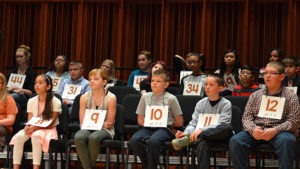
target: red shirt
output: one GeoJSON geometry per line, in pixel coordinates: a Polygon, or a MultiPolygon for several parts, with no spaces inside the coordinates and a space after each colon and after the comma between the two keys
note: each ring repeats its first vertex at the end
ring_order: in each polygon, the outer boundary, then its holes
{"type": "Polygon", "coordinates": [[[232,93],[232,96],[249,96],[254,92],[260,89],[257,85],[252,85],[247,88],[245,88],[241,85],[239,85],[235,87],[232,93]]]}

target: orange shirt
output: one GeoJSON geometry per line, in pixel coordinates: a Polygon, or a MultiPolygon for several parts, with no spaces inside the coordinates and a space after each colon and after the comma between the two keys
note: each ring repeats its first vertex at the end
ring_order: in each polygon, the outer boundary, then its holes
{"type": "MultiPolygon", "coordinates": [[[[0,103],[0,120],[7,118],[7,116],[8,114],[15,115],[18,113],[18,109],[14,100],[12,96],[8,95],[7,96],[7,101],[2,103],[0,103]]],[[[12,132],[12,126],[4,126],[7,127],[10,132],[12,132]]]]}

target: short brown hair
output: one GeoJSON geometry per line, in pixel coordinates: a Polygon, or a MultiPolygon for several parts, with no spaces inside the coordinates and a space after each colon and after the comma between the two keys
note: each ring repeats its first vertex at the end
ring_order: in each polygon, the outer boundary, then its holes
{"type": "Polygon", "coordinates": [[[157,71],[153,72],[152,77],[155,76],[159,76],[163,77],[163,78],[165,82],[169,82],[170,81],[170,77],[167,71],[163,70],[164,69],[158,69],[160,70],[155,70],[157,71]]]}
{"type": "Polygon", "coordinates": [[[151,52],[144,50],[142,51],[137,55],[145,55],[149,61],[151,59],[152,61],[152,56],[151,52]]]}
{"type": "Polygon", "coordinates": [[[220,86],[224,86],[224,79],[218,74],[209,74],[208,77],[211,77],[215,79],[219,87],[220,86]]]}
{"type": "Polygon", "coordinates": [[[83,66],[81,62],[76,60],[74,60],[70,62],[69,66],[74,65],[80,67],[81,70],[83,66]]]}
{"type": "Polygon", "coordinates": [[[280,62],[271,62],[267,64],[266,67],[268,66],[271,67],[276,68],[280,74],[284,74],[285,72],[285,66],[280,62]]]}
{"type": "Polygon", "coordinates": [[[103,80],[108,80],[109,76],[107,73],[105,73],[107,72],[102,69],[94,69],[90,71],[88,76],[89,78],[94,75],[100,75],[103,80]]]}

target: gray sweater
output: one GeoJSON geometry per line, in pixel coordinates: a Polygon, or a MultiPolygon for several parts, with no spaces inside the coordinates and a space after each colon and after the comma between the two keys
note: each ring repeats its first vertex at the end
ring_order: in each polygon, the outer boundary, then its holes
{"type": "Polygon", "coordinates": [[[217,125],[210,125],[206,127],[200,129],[204,130],[203,131],[209,128],[215,128],[222,123],[231,123],[232,114],[231,103],[231,102],[226,99],[222,97],[220,101],[214,106],[212,107],[207,96],[198,102],[195,108],[194,112],[192,116],[192,120],[190,121],[188,125],[184,131],[185,134],[189,134],[193,133],[196,129],[196,128],[198,121],[199,114],[220,114],[220,117],[218,122],[217,125]]]}

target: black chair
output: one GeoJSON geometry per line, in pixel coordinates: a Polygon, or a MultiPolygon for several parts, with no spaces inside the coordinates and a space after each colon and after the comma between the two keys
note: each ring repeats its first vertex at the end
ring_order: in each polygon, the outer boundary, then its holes
{"type": "Polygon", "coordinates": [[[113,87],[109,87],[108,90],[109,91],[114,94],[115,94],[117,98],[117,102],[118,104],[122,104],[123,100],[124,97],[129,94],[137,94],[137,92],[135,88],[134,87],[120,86],[111,86],[113,87]]]}
{"type": "Polygon", "coordinates": [[[246,107],[249,97],[250,96],[225,96],[225,98],[229,100],[232,104],[234,106],[235,106],[239,107],[243,114],[245,110],[245,106],[246,107]]]}
{"type": "MultiPolygon", "coordinates": [[[[178,95],[176,96],[183,113],[184,125],[183,129],[184,128],[187,126],[192,119],[192,115],[194,112],[197,102],[203,98],[200,96],[188,96],[178,95]]],[[[171,142],[167,142],[165,143],[166,155],[166,168],[169,168],[169,160],[170,150],[175,151],[172,146],[172,144],[171,142]]],[[[185,150],[180,150],[175,153],[179,154],[181,168],[183,168],[183,159],[182,155],[185,151],[186,154],[188,152],[185,148],[185,150]]],[[[186,160],[186,163],[188,163],[188,157],[186,160]]]]}
{"type": "Polygon", "coordinates": [[[165,90],[174,95],[178,95],[178,87],[174,87],[170,86],[165,90]]]}
{"type": "MultiPolygon", "coordinates": [[[[124,162],[124,146],[123,123],[124,119],[123,114],[123,109],[122,105],[118,104],[117,103],[117,107],[115,121],[114,127],[115,131],[115,138],[113,139],[103,140],[101,143],[101,148],[105,148],[106,150],[106,160],[105,165],[106,163],[106,169],[110,168],[110,149],[114,149],[116,150],[117,158],[117,165],[119,165],[119,152],[121,152],[122,158],[122,162],[124,162]]],[[[70,161],[71,163],[70,155],[71,149],[74,148],[74,138],[72,138],[68,140],[68,142],[66,152],[66,169],[70,169],[70,161]]],[[[79,129],[76,131],[80,130],[79,122],[79,118],[77,123],[75,123],[68,126],[72,129],[72,132],[77,132],[74,130],[79,129]]],[[[74,114],[76,110],[77,111],[79,115],[79,105],[77,109],[77,106],[74,110],[74,114]]]]}

